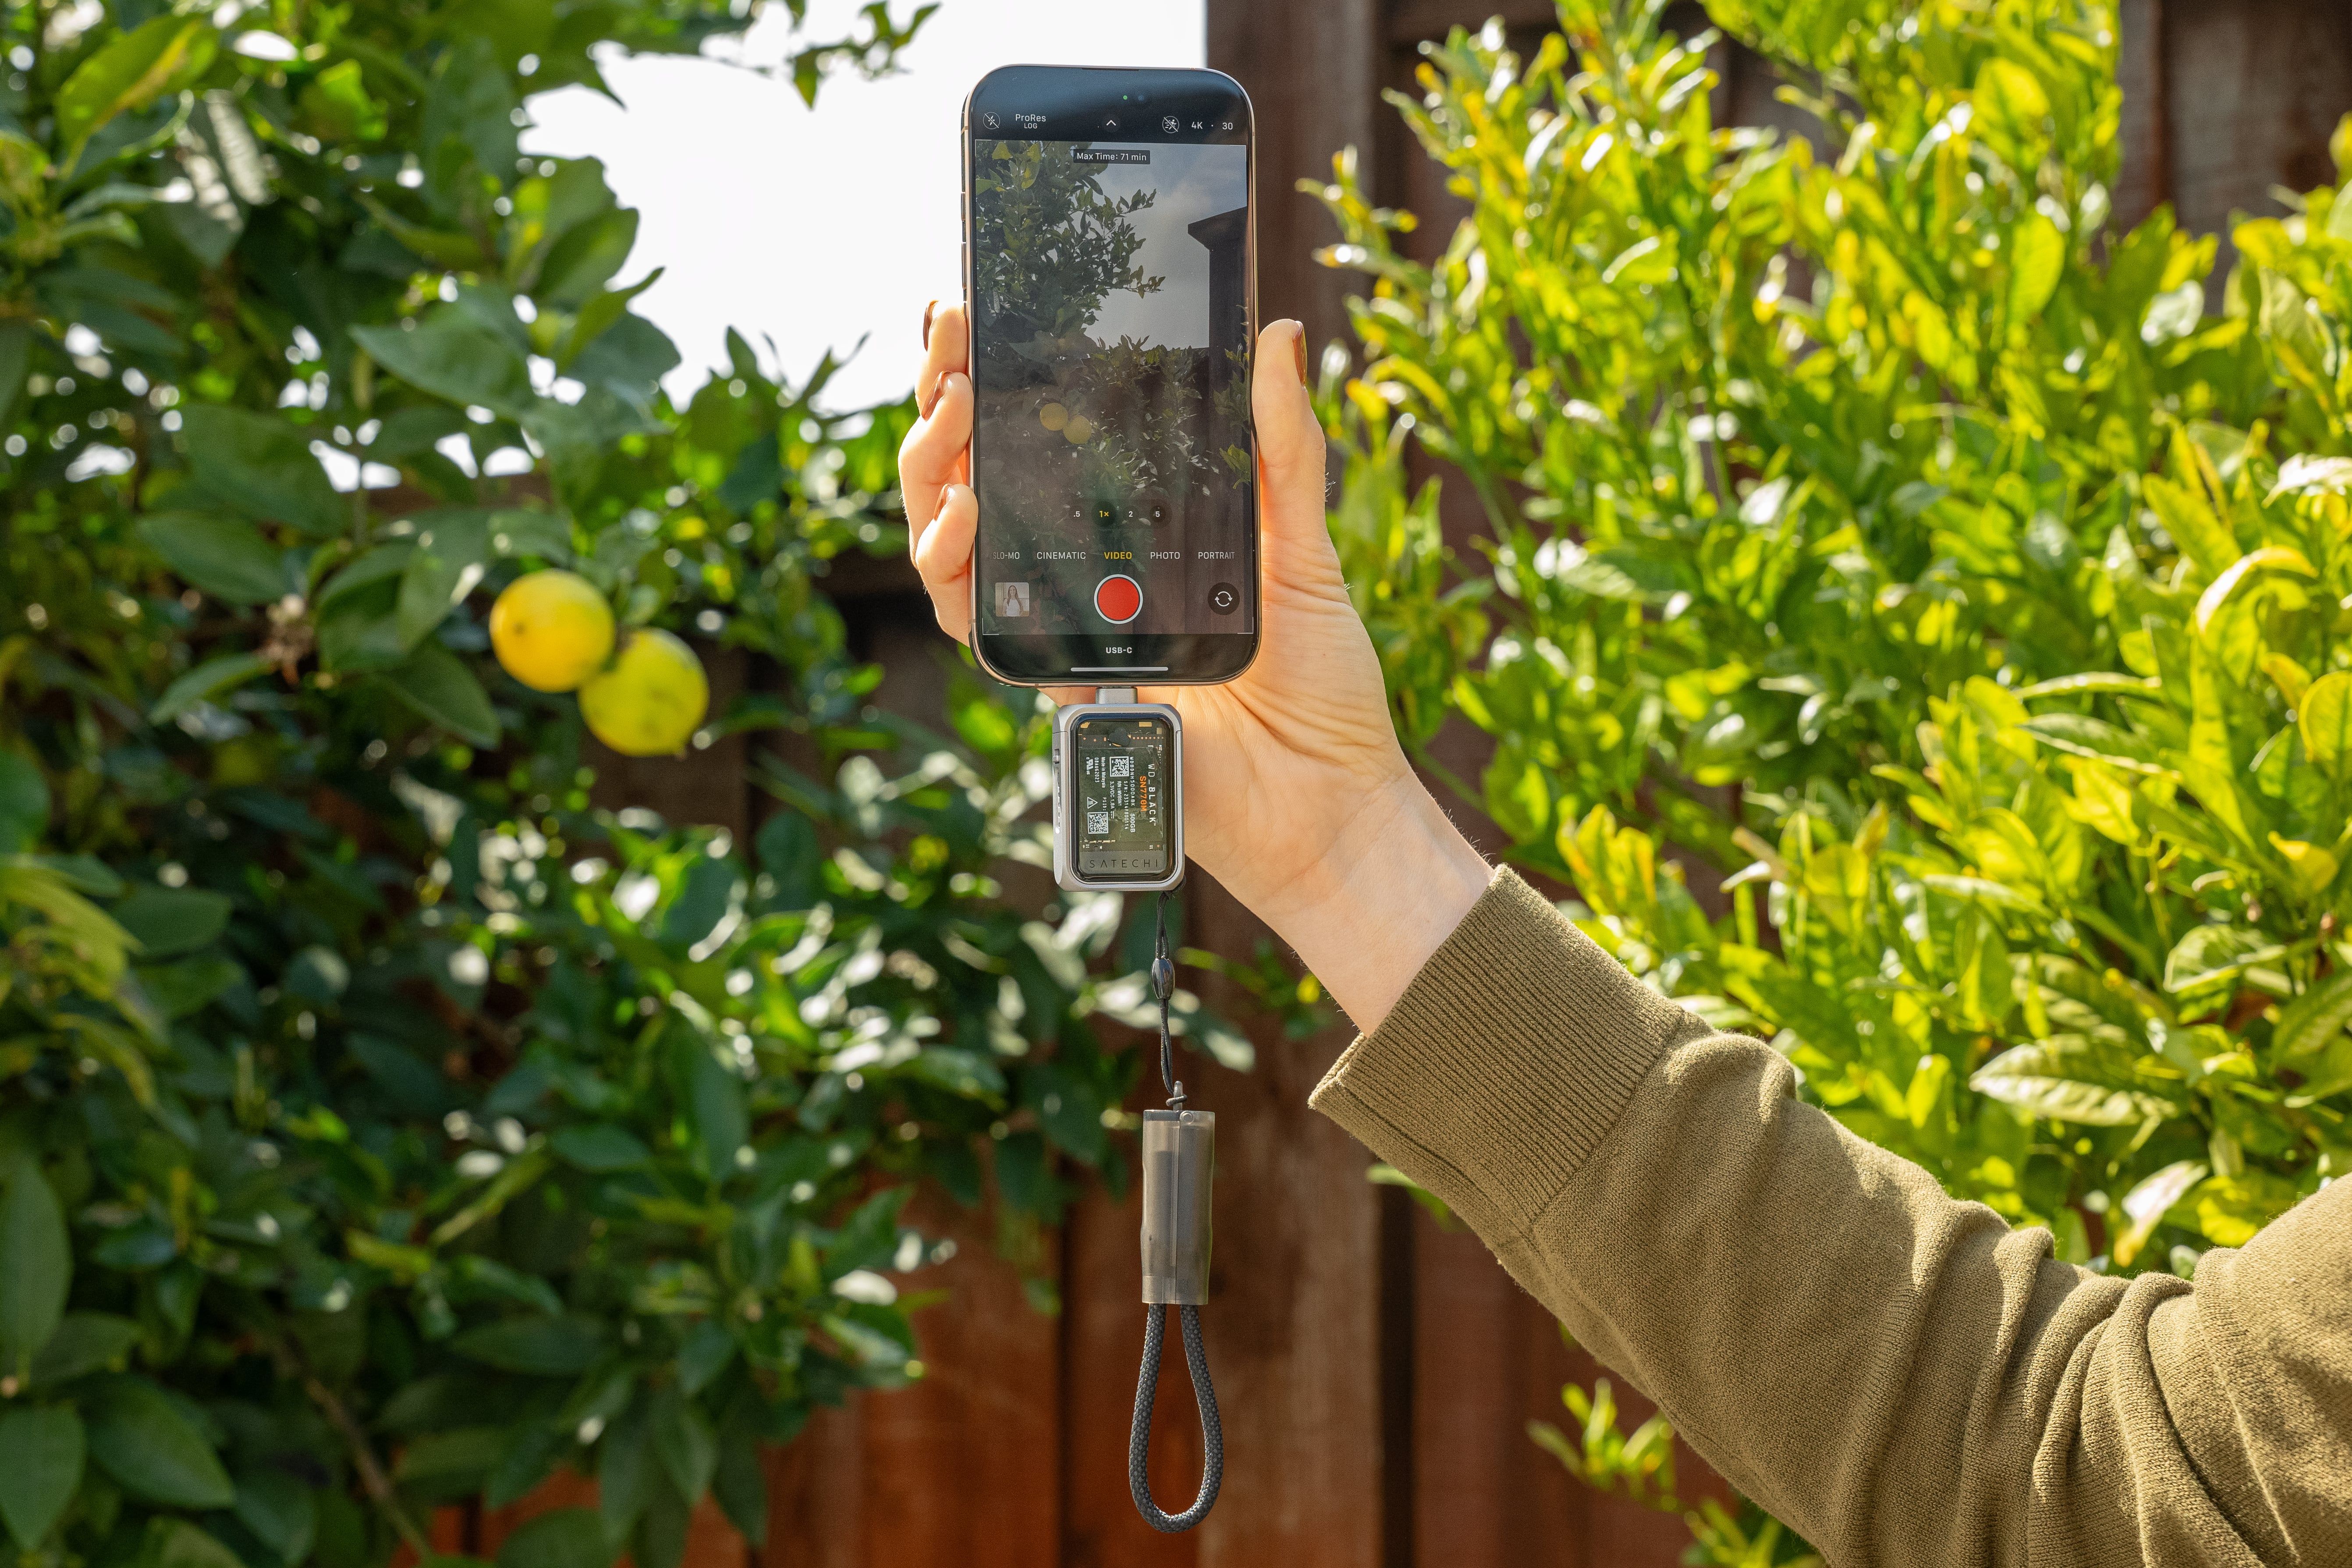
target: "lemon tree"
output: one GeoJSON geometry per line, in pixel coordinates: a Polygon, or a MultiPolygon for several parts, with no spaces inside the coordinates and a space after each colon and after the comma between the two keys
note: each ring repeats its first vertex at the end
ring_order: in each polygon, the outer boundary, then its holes
{"type": "MultiPolygon", "coordinates": [[[[1345,161],[1322,195],[1342,232],[1326,258],[1368,279],[1354,312],[1362,368],[1328,362],[1324,404],[1350,456],[1333,529],[1384,658],[1402,731],[1422,746],[1457,715],[1492,739],[1491,761],[1460,788],[1507,833],[1517,862],[1575,888],[1582,927],[1645,981],[1727,1027],[1752,1029],[1789,1054],[1816,1104],[2095,1269],[2186,1272],[2352,1167],[2352,950],[2346,947],[2352,565],[2346,401],[2352,374],[2352,201],[2332,185],[2293,194],[2291,216],[2239,224],[2232,271],[2162,209],[2126,230],[2110,211],[2117,158],[2116,16],[2101,4],[1896,5],[1873,0],[1716,0],[1713,18],[1777,62],[1820,129],[1811,141],[1712,122],[1704,42],[1662,34],[1654,7],[1569,0],[1559,33],[1522,57],[1493,29],[1436,46],[1399,111],[1469,209],[1432,265],[1398,253],[1405,216],[1371,206],[1345,161]],[[1441,548],[1434,488],[1406,483],[1413,449],[1440,459],[1485,520],[1475,554],[1441,548]]],[[[1585,1398],[1586,1442],[1558,1447],[1596,1479],[1643,1486],[1659,1442],[1612,1444],[1585,1398]]],[[[1756,1561],[1801,1546],[1731,1516],[1699,1517],[1710,1561],[1756,1561]]],[[[2352,178],[2351,126],[2334,140],[2338,180],[2352,178]]]]}
{"type": "MultiPolygon", "coordinates": [[[[946,736],[877,711],[824,585],[835,560],[905,549],[891,466],[906,405],[842,415],[820,405],[831,361],[792,381],[741,343],[683,405],[660,390],[677,352],[633,307],[635,219],[591,163],[519,152],[532,94],[595,79],[599,49],[689,50],[756,20],[761,5],[639,0],[584,8],[419,3],[177,8],[125,1],[0,11],[0,1525],[18,1563],[380,1566],[399,1551],[434,1557],[425,1523],[444,1502],[513,1500],[565,1466],[600,1480],[600,1507],[547,1514],[508,1557],[671,1568],[706,1495],[756,1541],[766,1528],[758,1456],[823,1405],[922,1373],[902,1275],[943,1253],[901,1215],[917,1182],[993,1211],[1007,1249],[1034,1266],[1076,1172],[1123,1179],[1118,1107],[1136,1068],[1109,1021],[1142,1019],[1141,952],[1116,899],[1014,911],[997,895],[1008,858],[1039,860],[1040,712],[958,679],[946,736]],[[789,733],[797,766],[756,752],[751,773],[774,804],[749,840],[596,803],[581,746],[600,683],[649,667],[661,679],[608,693],[646,749],[668,752],[731,730],[789,733]],[[683,646],[760,660],[759,692],[714,715],[683,646]]],[[[829,65],[885,67],[917,15],[874,6],[849,38],[802,36],[789,74],[811,94],[829,65]]]]}

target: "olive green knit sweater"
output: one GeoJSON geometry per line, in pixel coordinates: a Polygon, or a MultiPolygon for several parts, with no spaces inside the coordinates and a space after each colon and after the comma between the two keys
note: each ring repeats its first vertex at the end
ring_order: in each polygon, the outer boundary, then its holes
{"type": "Polygon", "coordinates": [[[1794,1096],[1792,1068],[1754,1038],[1719,1033],[1635,982],[1523,882],[1502,871],[1382,1024],[1350,1046],[1312,1102],[1452,1206],[1524,1285],[1600,1358],[1650,1394],[1701,1456],[1843,1568],[1872,1564],[2352,1564],[2352,1180],[2333,1183],[2240,1248],[2208,1251],[2190,1282],[2160,1273],[2114,1279],[2053,1260],[2046,1230],[2012,1230],[1989,1207],[1951,1200],[1922,1169],[1858,1139],[1794,1096]]]}

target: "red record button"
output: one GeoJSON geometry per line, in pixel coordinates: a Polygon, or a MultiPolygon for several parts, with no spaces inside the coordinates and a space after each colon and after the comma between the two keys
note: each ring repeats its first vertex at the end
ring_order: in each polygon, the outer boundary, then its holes
{"type": "Polygon", "coordinates": [[[1095,604],[1098,613],[1108,621],[1114,624],[1125,624],[1139,615],[1142,595],[1139,584],[1131,577],[1122,574],[1114,574],[1105,578],[1095,591],[1095,604]]]}

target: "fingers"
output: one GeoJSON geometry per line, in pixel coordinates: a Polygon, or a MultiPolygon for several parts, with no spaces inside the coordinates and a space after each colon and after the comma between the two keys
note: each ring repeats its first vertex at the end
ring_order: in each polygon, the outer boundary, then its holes
{"type": "Polygon", "coordinates": [[[938,305],[936,301],[928,310],[922,358],[915,384],[919,407],[927,412],[940,377],[949,371],[968,371],[966,317],[962,304],[938,305]]]}
{"type": "Polygon", "coordinates": [[[931,520],[915,535],[912,546],[914,563],[931,599],[941,627],[959,641],[968,641],[971,630],[971,552],[978,514],[976,497],[968,483],[950,483],[940,488],[939,504],[931,520]]]}
{"type": "Polygon", "coordinates": [[[1269,584],[1320,587],[1339,586],[1340,574],[1325,521],[1325,439],[1307,389],[1307,360],[1303,326],[1296,321],[1277,321],[1262,331],[1255,357],[1252,395],[1259,458],[1261,503],[1269,584]]]}
{"type": "Polygon", "coordinates": [[[910,525],[910,552],[919,540],[921,528],[938,511],[942,486],[969,477],[968,457],[971,405],[969,395],[942,410],[943,394],[950,378],[965,379],[965,317],[961,305],[940,306],[935,302],[925,310],[923,353],[916,378],[919,420],[901,443],[900,482],[902,500],[910,525]]]}
{"type": "Polygon", "coordinates": [[[929,521],[940,513],[945,487],[970,481],[969,451],[974,403],[970,381],[963,372],[951,369],[939,379],[929,401],[928,416],[919,419],[902,442],[899,456],[899,474],[902,500],[909,524],[909,554],[919,552],[929,521]]]}

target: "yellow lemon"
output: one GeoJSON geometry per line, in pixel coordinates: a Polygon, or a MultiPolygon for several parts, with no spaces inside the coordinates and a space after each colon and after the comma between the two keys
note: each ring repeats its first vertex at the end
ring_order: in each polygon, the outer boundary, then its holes
{"type": "Polygon", "coordinates": [[[1089,439],[1094,428],[1090,421],[1083,415],[1072,416],[1068,419],[1062,431],[1067,440],[1074,444],[1081,444],[1089,439]]]}
{"type": "Polygon", "coordinates": [[[677,637],[658,629],[639,629],[631,635],[610,667],[592,677],[579,690],[580,707],[590,731],[613,750],[632,756],[674,754],[681,751],[704,719],[709,704],[709,684],[697,655],[677,637]]]}
{"type": "Polygon", "coordinates": [[[519,681],[538,690],[550,692],[573,690],[603,666],[611,654],[614,639],[614,618],[604,595],[583,577],[561,570],[541,570],[519,578],[499,595],[489,616],[489,631],[495,654],[501,666],[519,681]]]}
{"type": "Polygon", "coordinates": [[[1069,419],[1069,415],[1066,406],[1058,402],[1047,402],[1039,408],[1040,424],[1048,431],[1057,432],[1064,429],[1069,419]]]}

